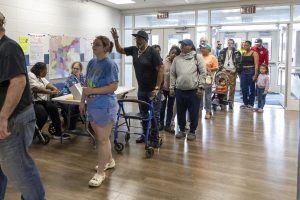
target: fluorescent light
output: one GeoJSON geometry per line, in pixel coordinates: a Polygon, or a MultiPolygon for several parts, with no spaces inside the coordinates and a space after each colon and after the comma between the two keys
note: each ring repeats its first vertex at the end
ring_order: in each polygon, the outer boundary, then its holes
{"type": "Polygon", "coordinates": [[[115,4],[126,4],[137,3],[135,1],[131,0],[105,0],[115,4]]]}

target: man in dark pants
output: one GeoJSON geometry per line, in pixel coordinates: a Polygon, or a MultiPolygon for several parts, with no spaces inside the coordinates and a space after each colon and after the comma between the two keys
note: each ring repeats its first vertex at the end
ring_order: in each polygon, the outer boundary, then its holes
{"type": "MultiPolygon", "coordinates": [[[[162,61],[159,55],[154,48],[148,45],[148,35],[145,31],[141,30],[136,33],[138,34],[132,34],[136,40],[136,46],[133,46],[124,48],[120,46],[118,39],[118,35],[116,29],[112,27],[111,31],[113,39],[114,38],[116,49],[119,53],[134,57],[133,58],[133,64],[138,84],[138,99],[143,101],[150,102],[150,97],[155,97],[153,101],[154,105],[154,112],[157,124],[159,124],[160,106],[160,88],[163,78],[163,66],[162,61]]],[[[148,108],[140,105],[140,113],[145,116],[148,115],[148,108]]],[[[135,141],[138,143],[144,142],[144,136],[142,136],[135,141]]],[[[143,126],[144,131],[146,131],[147,126],[144,121],[143,126]]],[[[156,132],[157,136],[160,133],[156,132]]]]}
{"type": "Polygon", "coordinates": [[[198,118],[200,103],[200,98],[202,98],[205,80],[206,74],[206,70],[205,63],[202,57],[196,55],[195,48],[191,39],[185,39],[180,42],[181,54],[174,58],[170,71],[170,96],[176,95],[177,120],[180,131],[177,133],[176,138],[185,138],[187,135],[187,140],[196,140],[196,131],[198,124],[198,118]],[[188,111],[190,119],[190,129],[189,133],[185,133],[186,117],[186,112],[188,111]]]}
{"type": "Polygon", "coordinates": [[[31,144],[33,137],[35,125],[35,115],[32,102],[24,54],[21,48],[17,43],[6,36],[4,27],[5,18],[0,11],[0,200],[4,199],[7,182],[8,179],[20,192],[22,196],[21,198],[27,200],[43,200],[45,195],[44,189],[37,169],[35,164],[28,152],[28,146],[31,144]]]}

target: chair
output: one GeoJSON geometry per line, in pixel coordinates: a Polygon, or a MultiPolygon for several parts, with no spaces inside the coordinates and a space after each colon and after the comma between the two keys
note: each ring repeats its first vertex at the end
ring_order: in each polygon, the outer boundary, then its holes
{"type": "MultiPolygon", "coordinates": [[[[157,134],[155,136],[151,136],[155,138],[149,138],[151,129],[151,121],[154,120],[154,131],[155,133],[159,133],[157,124],[154,114],[153,104],[153,100],[149,103],[143,101],[132,99],[120,99],[122,100],[118,100],[119,107],[117,115],[117,120],[115,125],[114,134],[114,148],[118,153],[122,151],[123,151],[124,147],[123,143],[118,142],[118,134],[121,132],[125,133],[125,141],[127,144],[130,138],[130,134],[144,135],[145,139],[145,143],[146,157],[149,158],[153,157],[154,153],[154,151],[153,147],[156,141],[156,143],[158,147],[162,145],[162,141],[159,137],[159,134],[157,134]],[[128,103],[131,103],[140,105],[147,106],[149,111],[147,116],[143,116],[139,113],[131,112],[125,112],[125,110],[124,105],[128,103]],[[146,133],[143,133],[131,132],[131,120],[136,120],[143,121],[147,123],[147,126],[146,133]],[[124,125],[125,123],[126,125],[127,130],[119,130],[120,127],[124,125]],[[120,124],[119,125],[120,118],[122,118],[126,121],[120,124]]],[[[139,127],[134,127],[137,128],[141,128],[139,127]]]]}

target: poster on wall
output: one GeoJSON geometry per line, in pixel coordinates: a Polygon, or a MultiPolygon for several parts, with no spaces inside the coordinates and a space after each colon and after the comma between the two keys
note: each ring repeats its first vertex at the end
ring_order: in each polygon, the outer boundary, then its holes
{"type": "Polygon", "coordinates": [[[29,34],[29,41],[28,39],[29,45],[29,64],[32,65],[33,65],[37,62],[44,62],[44,57],[46,42],[48,37],[42,34],[29,34]]]}
{"type": "Polygon", "coordinates": [[[80,61],[80,38],[78,37],[64,36],[52,36],[49,41],[49,75],[50,79],[61,78],[68,77],[71,71],[70,68],[71,68],[71,64],[76,61],[80,61]]]}
{"type": "Polygon", "coordinates": [[[94,39],[92,38],[87,38],[89,39],[85,39],[84,56],[85,54],[84,61],[89,61],[93,58],[93,54],[92,45],[94,39]]]}
{"type": "Polygon", "coordinates": [[[29,49],[28,36],[20,36],[19,39],[19,43],[24,53],[24,54],[28,54],[29,49]]]}

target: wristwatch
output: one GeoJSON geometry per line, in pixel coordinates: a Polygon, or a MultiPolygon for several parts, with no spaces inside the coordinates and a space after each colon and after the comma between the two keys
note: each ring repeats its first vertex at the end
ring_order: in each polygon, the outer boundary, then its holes
{"type": "Polygon", "coordinates": [[[159,90],[161,88],[159,86],[155,86],[155,90],[159,90]]]}

